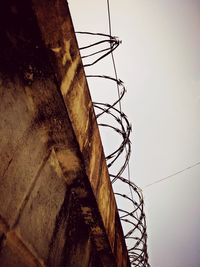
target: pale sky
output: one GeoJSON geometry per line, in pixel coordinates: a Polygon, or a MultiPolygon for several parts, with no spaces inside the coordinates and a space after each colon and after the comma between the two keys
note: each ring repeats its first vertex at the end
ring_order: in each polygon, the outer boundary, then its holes
{"type": "MultiPolygon", "coordinates": [[[[119,78],[123,80],[127,89],[127,93],[123,101],[122,106],[133,126],[133,132],[131,137],[132,145],[132,155],[130,164],[131,168],[132,180],[142,188],[145,199],[145,207],[147,220],[148,248],[151,267],[200,267],[200,165],[179,174],[163,182],[144,189],[144,186],[181,170],[200,161],[200,55],[199,51],[200,45],[200,0],[110,0],[113,34],[122,40],[122,44],[115,53],[119,78]]],[[[108,27],[106,1],[88,0],[69,0],[69,5],[74,25],[76,30],[108,33],[108,27]]],[[[86,73],[112,74],[111,64],[106,61],[106,65],[100,65],[94,69],[87,68],[86,73]]],[[[90,82],[90,90],[93,98],[105,97],[104,87],[97,88],[97,84],[90,82]]],[[[113,92],[106,91],[106,98],[112,98],[113,92]]],[[[108,148],[110,141],[104,140],[105,152],[108,148]]],[[[82,36],[79,42],[85,43],[82,36]]]]}

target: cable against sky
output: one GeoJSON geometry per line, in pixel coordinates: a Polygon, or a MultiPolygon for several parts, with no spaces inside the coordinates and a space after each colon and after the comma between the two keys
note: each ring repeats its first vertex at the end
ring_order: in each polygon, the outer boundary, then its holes
{"type": "Polygon", "coordinates": [[[145,189],[158,183],[168,180],[168,179],[173,177],[188,170],[193,168],[199,165],[200,165],[200,161],[183,169],[179,171],[165,177],[155,181],[143,187],[143,189],[145,189]]]}

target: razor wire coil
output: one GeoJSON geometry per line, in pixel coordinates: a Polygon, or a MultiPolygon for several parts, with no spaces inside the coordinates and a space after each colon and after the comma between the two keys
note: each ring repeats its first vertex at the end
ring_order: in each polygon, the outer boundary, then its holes
{"type": "MultiPolygon", "coordinates": [[[[146,220],[144,210],[144,204],[143,195],[141,189],[130,180],[130,170],[129,163],[131,152],[131,143],[130,138],[132,127],[126,115],[122,112],[121,101],[126,92],[126,89],[123,82],[118,77],[116,71],[116,66],[114,66],[115,72],[115,78],[107,75],[100,75],[88,74],[86,75],[87,79],[102,79],[113,82],[116,84],[118,92],[118,98],[113,103],[93,102],[94,107],[98,124],[100,128],[106,128],[119,135],[121,139],[119,146],[112,151],[112,152],[105,156],[118,207],[119,214],[123,228],[124,234],[131,266],[146,267],[150,266],[148,262],[146,220]],[[109,123],[104,121],[105,116],[110,118],[109,123]],[[126,188],[125,192],[120,192],[119,188],[126,188]],[[128,169],[128,177],[125,177],[125,170],[128,169]],[[116,183],[116,185],[117,190],[114,189],[116,183]],[[111,125],[110,121],[114,122],[111,125]]],[[[111,35],[111,30],[109,34],[86,32],[80,32],[80,31],[75,34],[96,36],[94,38],[104,38],[88,44],[84,46],[80,47],[81,55],[83,62],[85,68],[93,66],[109,55],[114,59],[113,51],[118,47],[121,42],[118,38],[111,35]],[[96,51],[88,52],[86,51],[91,49],[97,48],[96,51]],[[98,47],[104,45],[109,45],[105,47],[98,50],[98,47]]]]}

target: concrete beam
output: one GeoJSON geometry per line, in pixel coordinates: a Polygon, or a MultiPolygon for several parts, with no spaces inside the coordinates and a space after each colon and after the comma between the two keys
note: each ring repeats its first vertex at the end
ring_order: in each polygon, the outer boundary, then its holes
{"type": "Polygon", "coordinates": [[[27,1],[8,0],[1,3],[0,16],[0,93],[1,97],[0,110],[0,247],[0,266],[99,266],[130,266],[121,226],[106,164],[97,124],[79,52],[67,3],[63,0],[41,1],[37,0],[27,1]]]}

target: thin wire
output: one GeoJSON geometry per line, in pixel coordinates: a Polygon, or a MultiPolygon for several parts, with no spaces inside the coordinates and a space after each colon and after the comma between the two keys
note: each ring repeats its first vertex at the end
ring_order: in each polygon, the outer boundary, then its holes
{"type": "MultiPolygon", "coordinates": [[[[111,17],[110,6],[110,2],[111,1],[107,0],[107,8],[108,14],[109,30],[109,35],[112,36],[112,28],[111,17]]],[[[113,52],[112,50],[111,55],[112,60],[114,71],[114,72],[116,80],[118,80],[117,70],[114,56],[113,52]]],[[[119,85],[120,84],[116,83],[118,95],[119,100],[120,98],[120,90],[119,85]]],[[[128,178],[130,182],[130,166],[128,161],[128,167],[127,165],[128,171],[128,178]]],[[[119,101],[119,105],[120,113],[122,113],[122,108],[121,101],[119,101]]],[[[130,189],[131,196],[133,199],[133,194],[131,188],[130,189]]],[[[127,148],[125,146],[126,154],[129,153],[127,152],[127,148]]],[[[122,121],[122,118],[121,119],[122,121]]]]}
{"type": "Polygon", "coordinates": [[[147,188],[154,185],[155,184],[168,180],[168,179],[173,177],[188,170],[193,168],[199,165],[200,165],[200,161],[183,169],[179,171],[165,177],[155,181],[143,187],[143,189],[147,188]]]}
{"type": "MultiPolygon", "coordinates": [[[[146,247],[147,240],[146,242],[147,237],[146,232],[146,222],[145,217],[143,211],[143,199],[142,190],[135,185],[131,188],[130,170],[129,159],[130,155],[128,156],[128,151],[126,146],[125,144],[126,157],[128,157],[128,165],[127,163],[128,172],[128,176],[129,188],[131,196],[131,200],[132,200],[134,207],[135,205],[133,194],[133,187],[137,188],[140,191],[141,197],[140,205],[142,205],[141,217],[139,219],[137,212],[136,213],[136,218],[134,215],[134,217],[138,223],[137,224],[134,228],[125,235],[125,239],[126,238],[132,235],[132,234],[135,230],[136,229],[140,230],[142,234],[142,235],[139,242],[136,242],[135,246],[129,250],[134,253],[135,255],[136,256],[131,257],[131,253],[129,253],[129,256],[131,261],[131,265],[134,264],[134,266],[150,266],[148,263],[148,255],[146,247]],[[142,251],[141,256],[136,253],[136,255],[133,250],[141,243],[144,238],[144,244],[142,251]],[[141,231],[139,226],[141,225],[143,229],[142,231],[141,231]],[[142,257],[142,253],[144,254],[142,257]]],[[[109,0],[107,0],[108,22],[109,20],[109,35],[112,36],[111,14],[110,9],[110,4],[109,0]]],[[[115,77],[117,81],[119,79],[118,78],[115,60],[114,55],[112,50],[111,54],[114,71],[115,77]]],[[[118,101],[119,105],[120,114],[122,114],[122,108],[120,96],[120,90],[118,82],[117,84],[116,82],[118,95],[119,103],[118,101]]],[[[123,131],[122,115],[120,118],[121,120],[122,129],[123,131]]],[[[130,222],[131,224],[131,220],[125,219],[124,221],[126,222],[130,222]]],[[[120,172],[116,177],[122,174],[120,172]]],[[[121,220],[123,221],[123,217],[121,220]]]]}
{"type": "MultiPolygon", "coordinates": [[[[109,0],[107,0],[107,8],[108,14],[109,30],[109,35],[112,36],[112,28],[111,19],[110,4],[109,0]]],[[[114,72],[116,80],[118,80],[117,70],[116,69],[116,65],[114,57],[113,51],[111,51],[112,62],[113,64],[114,72]]],[[[120,91],[119,86],[116,82],[118,94],[118,98],[120,98],[120,91]]],[[[120,113],[122,111],[121,102],[119,102],[120,113]]]]}

